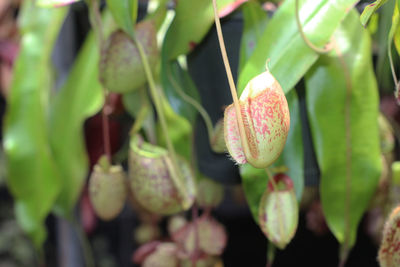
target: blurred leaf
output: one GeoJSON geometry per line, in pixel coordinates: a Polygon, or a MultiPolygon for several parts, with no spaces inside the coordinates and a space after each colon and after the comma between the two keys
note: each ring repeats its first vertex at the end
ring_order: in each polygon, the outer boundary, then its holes
{"type": "Polygon", "coordinates": [[[251,212],[255,221],[258,222],[258,214],[259,206],[261,198],[267,187],[268,180],[268,176],[265,169],[259,169],[255,168],[249,164],[240,165],[240,172],[242,180],[242,184],[245,195],[251,212]]]}
{"type": "Polygon", "coordinates": [[[185,71],[176,60],[172,61],[168,61],[168,56],[166,53],[166,49],[163,49],[162,54],[161,80],[164,91],[166,95],[171,106],[176,113],[184,117],[193,125],[194,125],[197,114],[197,110],[189,103],[182,98],[182,94],[186,95],[198,102],[200,98],[196,87],[186,69],[185,71]]]}
{"type": "Polygon", "coordinates": [[[320,190],[323,209],[329,227],[340,243],[344,243],[345,250],[351,248],[356,240],[357,226],[370,201],[372,196],[376,189],[380,174],[381,166],[378,125],[378,92],[371,59],[371,42],[367,31],[360,25],[357,11],[352,10],[335,34],[337,48],[327,56],[323,56],[312,68],[306,76],[306,96],[308,113],[317,160],[321,171],[321,179],[320,190]]]}
{"type": "Polygon", "coordinates": [[[373,36],[377,33],[378,29],[379,21],[379,15],[378,13],[374,13],[371,17],[369,22],[366,28],[369,30],[371,36],[373,36]]]}
{"type": "Polygon", "coordinates": [[[387,2],[387,0],[379,0],[372,3],[366,7],[365,8],[360,16],[360,20],[362,25],[365,26],[370,18],[381,6],[387,2]]]}
{"type": "MultiPolygon", "coordinates": [[[[288,174],[292,180],[294,184],[297,199],[300,201],[302,195],[304,184],[304,161],[303,150],[302,133],[298,98],[294,89],[286,95],[290,111],[291,124],[287,141],[284,149],[281,155],[272,167],[278,167],[284,165],[289,168],[288,174]]],[[[264,169],[258,169],[253,167],[249,164],[240,165],[240,171],[242,179],[242,183],[246,197],[248,203],[254,219],[258,221],[259,204],[262,196],[266,189],[267,185],[268,177],[264,169]]]]}
{"type": "Polygon", "coordinates": [[[81,0],[37,0],[36,3],[38,6],[43,7],[59,7],[67,5],[80,1],[81,0]]]}
{"type": "Polygon", "coordinates": [[[152,20],[154,23],[155,27],[158,31],[161,27],[166,17],[168,9],[168,4],[169,0],[149,0],[148,5],[149,6],[148,10],[149,13],[147,14],[145,19],[148,20],[152,20]],[[153,6],[156,8],[152,8],[153,6]],[[153,10],[149,10],[150,8],[153,10]]]}
{"type": "Polygon", "coordinates": [[[394,40],[396,50],[398,55],[400,55],[400,20],[398,7],[399,3],[397,1],[396,3],[396,7],[393,14],[392,19],[392,25],[389,33],[388,40],[388,49],[391,53],[392,51],[392,43],[394,40]]]}
{"type": "MultiPolygon", "coordinates": [[[[188,120],[174,112],[174,111],[169,103],[163,93],[160,92],[160,96],[162,105],[168,128],[168,133],[170,137],[176,151],[179,155],[188,160],[192,158],[192,128],[190,123],[188,120]]],[[[157,133],[158,139],[161,145],[165,147],[165,139],[164,134],[159,122],[157,124],[157,133]]]]}
{"type": "Polygon", "coordinates": [[[67,9],[63,8],[57,9],[42,9],[34,5],[32,1],[24,1],[20,16],[22,20],[21,27],[22,38],[21,43],[21,49],[14,67],[14,75],[7,106],[7,111],[5,115],[4,145],[7,162],[7,181],[9,188],[15,199],[15,206],[17,219],[23,230],[29,234],[37,248],[41,247],[47,232],[43,224],[45,219],[52,207],[60,190],[61,184],[60,178],[49,143],[47,119],[48,109],[48,100],[51,83],[51,73],[50,62],[52,49],[56,38],[66,14],[67,9]]]}
{"type": "Polygon", "coordinates": [[[135,118],[140,115],[139,114],[142,106],[146,106],[150,104],[146,95],[144,91],[146,89],[144,88],[139,88],[138,90],[124,94],[123,93],[122,98],[125,110],[134,118],[135,118]]]}
{"type": "Polygon", "coordinates": [[[133,128],[131,131],[132,136],[132,131],[136,132],[143,128],[147,138],[151,144],[156,144],[154,113],[148,96],[146,92],[146,88],[138,88],[140,89],[123,95],[123,102],[124,106],[127,111],[135,120],[133,128]]]}
{"type": "Polygon", "coordinates": [[[138,9],[138,0],[106,0],[107,5],[112,14],[114,19],[120,28],[124,30],[129,36],[134,37],[134,26],[136,22],[138,9]]]}
{"type": "Polygon", "coordinates": [[[377,34],[377,41],[376,45],[378,49],[377,54],[376,65],[376,76],[378,83],[379,88],[384,92],[392,93],[394,86],[387,52],[388,34],[391,28],[392,22],[392,17],[395,6],[395,1],[390,1],[383,6],[380,11],[379,22],[377,34]]]}
{"type": "Polygon", "coordinates": [[[242,6],[243,18],[243,31],[241,39],[240,53],[239,64],[239,68],[238,73],[240,73],[244,66],[246,62],[250,57],[253,52],[256,45],[257,41],[262,35],[268,21],[267,13],[262,9],[261,5],[257,2],[249,1],[242,6]]]}
{"type": "MultiPolygon", "coordinates": [[[[318,54],[306,45],[299,32],[295,19],[295,0],[285,0],[269,22],[261,38],[258,42],[252,55],[247,62],[239,76],[238,83],[239,96],[244,89],[246,85],[252,78],[265,70],[266,59],[270,59],[270,71],[280,83],[286,94],[300,79],[315,62],[318,58],[318,54]]],[[[354,0],[308,0],[302,2],[300,6],[300,19],[303,25],[304,32],[311,42],[317,46],[321,47],[327,43],[334,31],[353,5],[358,1],[354,0]]]]}
{"type": "Polygon", "coordinates": [[[400,56],[400,28],[398,23],[398,27],[397,25],[394,35],[394,42],[396,50],[398,55],[400,56]]]}
{"type": "MultiPolygon", "coordinates": [[[[59,215],[66,216],[70,215],[79,197],[87,175],[88,169],[88,161],[83,132],[83,124],[86,119],[99,111],[103,104],[103,94],[102,87],[98,80],[98,70],[99,52],[94,35],[90,33],[81,50],[69,75],[67,80],[58,93],[51,105],[50,122],[50,141],[58,168],[62,177],[63,186],[59,197],[56,203],[55,210],[59,215]]],[[[105,12],[104,17],[104,29],[106,36],[110,31],[110,27],[112,20],[109,12],[105,12]]]]}
{"type": "MultiPolygon", "coordinates": [[[[213,24],[214,20],[213,9],[211,0],[201,0],[199,1],[178,1],[178,3],[175,10],[176,14],[167,32],[165,39],[165,44],[170,61],[175,59],[180,55],[189,53],[203,38],[207,33],[213,24]]],[[[234,0],[218,0],[217,3],[219,12],[228,5],[236,1],[234,0]]]]}

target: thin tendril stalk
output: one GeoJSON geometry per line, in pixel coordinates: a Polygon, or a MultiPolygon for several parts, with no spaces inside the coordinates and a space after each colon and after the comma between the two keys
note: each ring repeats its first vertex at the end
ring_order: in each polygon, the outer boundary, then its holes
{"type": "Polygon", "coordinates": [[[218,14],[218,10],[216,0],[212,0],[214,12],[214,17],[219,43],[220,48],[227,76],[229,84],[235,110],[239,133],[244,154],[245,155],[249,155],[251,154],[250,150],[245,131],[244,124],[242,116],[241,109],[238,97],[229,62],[224,42],[221,26],[218,14]]]}
{"type": "MultiPolygon", "coordinates": [[[[182,181],[180,178],[183,178],[182,172],[178,166],[177,161],[177,156],[175,150],[168,132],[167,122],[163,111],[162,104],[159,97],[159,93],[157,89],[148,60],[147,56],[144,51],[143,47],[139,40],[136,37],[132,36],[131,37],[137,48],[142,62],[143,66],[149,85],[150,90],[150,94],[154,103],[157,114],[159,118],[162,129],[165,139],[168,151],[170,155],[172,168],[171,169],[172,173],[171,176],[180,194],[186,194],[186,191],[182,181]]],[[[183,201],[186,197],[186,195],[181,195],[183,201]]]]}
{"type": "Polygon", "coordinates": [[[299,0],[295,0],[295,16],[297,25],[301,36],[304,41],[308,47],[309,47],[314,51],[319,54],[323,54],[327,53],[332,50],[332,47],[327,46],[323,48],[320,48],[314,45],[306,36],[301,23],[299,15],[299,0]]]}
{"type": "Polygon", "coordinates": [[[193,98],[185,93],[182,89],[181,87],[173,77],[170,69],[168,67],[167,69],[167,76],[173,86],[173,87],[180,97],[185,101],[194,107],[199,113],[203,119],[205,123],[206,126],[209,139],[211,142],[213,135],[213,125],[209,115],[206,110],[202,107],[202,105],[193,98]]]}

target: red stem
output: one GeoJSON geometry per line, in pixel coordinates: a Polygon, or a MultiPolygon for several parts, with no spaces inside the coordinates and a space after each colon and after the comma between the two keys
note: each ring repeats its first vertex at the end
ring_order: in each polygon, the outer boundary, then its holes
{"type": "Polygon", "coordinates": [[[111,162],[111,150],[110,137],[109,124],[108,113],[106,109],[108,108],[108,94],[105,90],[104,94],[105,102],[102,111],[102,125],[103,139],[104,151],[109,161],[111,162]]]}

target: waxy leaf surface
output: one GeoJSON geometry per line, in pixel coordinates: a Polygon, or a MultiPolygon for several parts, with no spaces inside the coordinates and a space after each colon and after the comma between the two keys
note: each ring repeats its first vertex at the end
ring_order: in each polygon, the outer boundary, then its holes
{"type": "Polygon", "coordinates": [[[347,249],[352,247],[356,239],[357,227],[376,189],[381,170],[378,124],[378,92],[371,59],[371,42],[367,31],[361,25],[356,11],[352,10],[335,34],[335,49],[329,55],[321,57],[306,76],[306,97],[309,120],[316,154],[321,173],[320,190],[323,209],[329,227],[340,243],[347,249]]]}

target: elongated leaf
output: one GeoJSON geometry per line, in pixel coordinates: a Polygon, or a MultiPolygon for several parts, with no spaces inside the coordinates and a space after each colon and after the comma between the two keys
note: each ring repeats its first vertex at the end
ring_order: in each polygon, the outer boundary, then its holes
{"type": "Polygon", "coordinates": [[[393,12],[395,8],[395,1],[390,1],[381,7],[379,14],[379,22],[376,37],[377,53],[376,57],[375,70],[378,83],[378,87],[385,92],[392,92],[394,87],[387,50],[388,50],[388,34],[390,31],[392,24],[392,18],[393,12]]]}
{"type": "Polygon", "coordinates": [[[257,41],[262,35],[265,29],[268,20],[267,13],[262,9],[261,5],[257,2],[249,1],[242,6],[243,20],[243,31],[241,39],[240,53],[239,64],[239,68],[238,73],[240,73],[244,66],[246,62],[252,54],[255,48],[257,41]]]}
{"type": "Polygon", "coordinates": [[[37,247],[41,246],[46,236],[46,232],[43,222],[50,211],[60,190],[61,182],[49,144],[47,120],[48,99],[51,82],[50,58],[54,42],[66,14],[66,9],[42,9],[34,5],[32,1],[24,1],[21,15],[21,30],[22,34],[21,49],[14,68],[14,75],[8,100],[5,118],[4,145],[7,163],[7,181],[9,188],[15,199],[16,216],[20,225],[30,236],[37,247]]]}
{"type": "Polygon", "coordinates": [[[365,8],[360,16],[360,20],[362,25],[365,27],[373,13],[377,11],[381,6],[387,2],[387,0],[378,0],[365,7],[365,8]]]}
{"type": "Polygon", "coordinates": [[[396,2],[396,6],[392,17],[392,25],[389,33],[388,40],[388,49],[391,54],[392,50],[392,42],[394,41],[396,49],[398,55],[400,55],[400,19],[398,6],[399,4],[400,3],[396,2]]]}
{"type": "MultiPolygon", "coordinates": [[[[292,180],[294,184],[297,199],[300,201],[302,195],[304,184],[304,161],[302,139],[302,135],[299,105],[296,92],[293,90],[286,95],[288,102],[291,119],[291,125],[287,141],[284,149],[281,155],[273,166],[277,167],[285,165],[289,168],[288,174],[292,180]]],[[[254,219],[258,221],[259,204],[263,194],[266,189],[268,178],[264,169],[259,169],[252,167],[250,164],[240,165],[240,171],[242,179],[242,182],[246,197],[248,203],[254,219]]]]}
{"type": "Polygon", "coordinates": [[[136,22],[138,7],[138,0],[106,0],[108,7],[112,14],[114,19],[120,28],[124,30],[129,36],[134,36],[134,26],[136,22]]]}
{"type": "MultiPolygon", "coordinates": [[[[269,22],[253,53],[240,74],[238,82],[238,90],[240,94],[244,89],[247,83],[255,76],[265,70],[266,59],[270,59],[270,71],[280,83],[285,93],[292,89],[293,87],[314,63],[318,58],[318,54],[306,45],[299,32],[295,19],[295,0],[286,0],[279,8],[274,16],[269,22]]],[[[350,9],[357,1],[353,0],[308,0],[301,1],[300,12],[300,18],[305,33],[312,43],[319,47],[321,47],[327,43],[334,31],[350,9]]]]}
{"type": "Polygon", "coordinates": [[[344,248],[348,249],[352,247],[356,239],[357,227],[362,215],[365,211],[377,185],[381,169],[378,126],[378,92],[371,59],[371,45],[370,38],[366,30],[360,25],[357,12],[353,9],[335,34],[337,49],[327,56],[323,56],[313,67],[306,76],[306,96],[308,113],[317,159],[321,172],[321,179],[320,190],[323,209],[329,227],[340,243],[344,243],[344,248]]]}
{"type": "MultiPolygon", "coordinates": [[[[91,33],[88,37],[83,46],[65,84],[62,87],[52,103],[50,118],[50,140],[57,165],[62,177],[63,186],[59,197],[57,200],[55,210],[60,215],[69,216],[73,209],[77,201],[85,181],[88,170],[88,160],[84,142],[83,129],[83,124],[86,118],[90,117],[100,110],[103,103],[103,94],[102,87],[98,80],[98,70],[99,52],[94,35],[91,33]]],[[[109,12],[106,12],[104,19],[104,32],[109,35],[112,20],[109,12]]]]}
{"type": "Polygon", "coordinates": [[[177,61],[169,61],[166,53],[166,49],[163,49],[162,60],[161,76],[161,80],[163,87],[165,93],[168,99],[171,106],[176,113],[184,117],[193,125],[194,125],[197,113],[197,110],[189,103],[184,99],[188,96],[192,99],[198,102],[200,98],[195,85],[188,73],[187,70],[184,70],[177,61]]]}
{"type": "MultiPolygon", "coordinates": [[[[179,55],[188,53],[202,40],[213,24],[214,20],[212,2],[211,0],[191,1],[178,1],[176,8],[176,15],[168,30],[165,41],[166,49],[167,49],[170,60],[176,59],[179,55]]],[[[219,11],[224,9],[228,5],[236,1],[234,0],[218,0],[217,2],[219,11]]]]}

